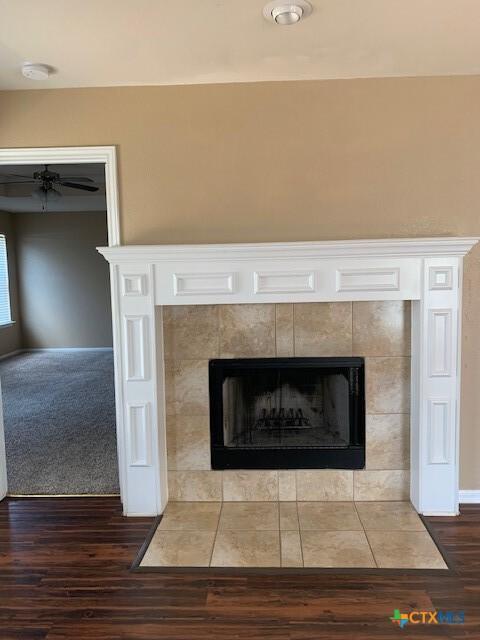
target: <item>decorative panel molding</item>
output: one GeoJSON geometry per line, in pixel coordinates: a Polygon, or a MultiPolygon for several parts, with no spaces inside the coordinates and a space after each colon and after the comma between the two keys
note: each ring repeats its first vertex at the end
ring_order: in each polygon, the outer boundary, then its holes
{"type": "Polygon", "coordinates": [[[400,268],[385,269],[379,268],[368,268],[366,269],[343,269],[337,270],[337,291],[341,292],[356,291],[395,291],[400,289],[400,268]]]}
{"type": "Polygon", "coordinates": [[[151,439],[150,435],[149,408],[147,403],[142,405],[128,405],[127,421],[128,427],[128,457],[130,466],[150,466],[150,461],[151,439]]]}
{"type": "Polygon", "coordinates": [[[234,272],[222,273],[217,273],[196,273],[174,274],[174,296],[191,295],[230,294],[234,293],[234,272]]]}
{"type": "Polygon", "coordinates": [[[256,294],[261,293],[290,293],[313,292],[315,289],[315,279],[313,271],[298,272],[292,271],[272,272],[254,272],[254,291],[256,294]]]}
{"type": "Polygon", "coordinates": [[[451,290],[453,286],[453,267],[449,266],[445,267],[439,267],[433,266],[429,268],[429,290],[451,290]]]}
{"type": "Polygon", "coordinates": [[[148,375],[147,366],[148,356],[146,351],[147,345],[147,327],[148,317],[144,316],[125,316],[124,320],[125,332],[125,377],[126,381],[133,381],[148,380],[148,375]]]}
{"type": "Polygon", "coordinates": [[[428,424],[428,458],[429,464],[446,464],[450,463],[449,446],[450,403],[448,399],[437,399],[429,401],[428,424]]]}
{"type": "Polygon", "coordinates": [[[449,309],[432,309],[429,311],[428,332],[428,355],[429,377],[446,376],[452,376],[452,311],[449,309]]]}
{"type": "Polygon", "coordinates": [[[147,291],[147,282],[146,278],[144,274],[123,274],[122,277],[122,294],[125,296],[141,296],[146,295],[147,291]]]}

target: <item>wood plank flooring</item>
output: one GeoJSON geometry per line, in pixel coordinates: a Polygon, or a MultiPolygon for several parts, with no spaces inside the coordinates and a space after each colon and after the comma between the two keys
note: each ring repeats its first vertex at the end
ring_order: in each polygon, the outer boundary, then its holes
{"type": "Polygon", "coordinates": [[[112,498],[60,498],[56,499],[8,499],[0,503],[0,640],[21,639],[75,640],[152,639],[187,640],[240,639],[302,640],[396,638],[415,635],[424,638],[480,638],[480,506],[465,505],[459,518],[428,518],[433,533],[447,552],[454,568],[450,573],[385,571],[378,570],[345,572],[269,574],[261,571],[247,574],[210,570],[154,573],[130,572],[130,566],[154,519],[123,519],[118,499],[112,498]],[[402,631],[389,620],[395,610],[465,610],[465,625],[410,625],[402,631]]]}

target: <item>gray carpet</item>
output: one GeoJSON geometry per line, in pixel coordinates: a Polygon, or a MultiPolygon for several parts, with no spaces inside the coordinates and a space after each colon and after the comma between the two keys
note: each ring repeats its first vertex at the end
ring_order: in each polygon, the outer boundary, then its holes
{"type": "Polygon", "coordinates": [[[118,480],[112,351],[82,352],[34,352],[20,354],[0,361],[0,376],[2,384],[9,494],[53,494],[118,493],[118,480]]]}

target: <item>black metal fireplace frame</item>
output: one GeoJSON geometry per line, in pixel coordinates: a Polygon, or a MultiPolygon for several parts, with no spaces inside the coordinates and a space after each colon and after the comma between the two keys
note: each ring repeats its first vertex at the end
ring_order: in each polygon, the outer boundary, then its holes
{"type": "Polygon", "coordinates": [[[365,384],[364,359],[359,357],[303,357],[299,358],[273,358],[215,359],[209,361],[211,461],[212,469],[316,469],[321,468],[344,469],[360,469],[365,467],[365,384]],[[341,447],[282,447],[276,448],[226,447],[223,438],[223,383],[227,376],[241,372],[248,373],[253,367],[257,368],[273,369],[301,368],[326,369],[325,373],[340,373],[345,375],[348,370],[350,413],[350,445],[341,447]]]}

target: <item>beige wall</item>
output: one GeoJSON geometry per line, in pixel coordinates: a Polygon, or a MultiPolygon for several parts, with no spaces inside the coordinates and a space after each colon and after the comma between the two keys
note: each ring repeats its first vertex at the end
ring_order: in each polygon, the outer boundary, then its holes
{"type": "Polygon", "coordinates": [[[11,214],[4,212],[0,212],[0,233],[6,236],[9,277],[11,313],[14,324],[7,326],[0,327],[0,356],[13,352],[21,348],[22,344],[22,339],[19,313],[18,290],[17,271],[15,241],[15,230],[11,214]]]}
{"type": "Polygon", "coordinates": [[[22,331],[24,348],[95,347],[108,347],[112,345],[111,314],[108,266],[94,247],[107,244],[106,216],[102,213],[81,213],[51,214],[23,213],[15,214],[15,220],[22,331]]]}
{"type": "MultiPolygon", "coordinates": [[[[213,242],[290,240],[373,237],[480,234],[480,117],[480,76],[448,78],[376,79],[338,81],[14,92],[0,93],[0,147],[118,144],[123,242],[128,243],[213,242]]],[[[465,286],[461,487],[480,488],[478,453],[480,449],[480,395],[477,390],[480,373],[480,337],[477,330],[480,307],[480,248],[467,259],[465,286]]]]}

